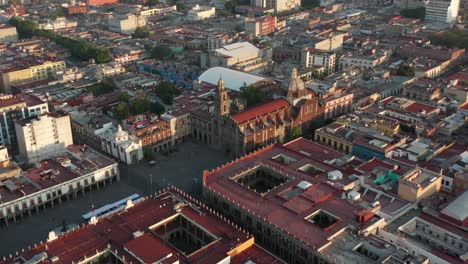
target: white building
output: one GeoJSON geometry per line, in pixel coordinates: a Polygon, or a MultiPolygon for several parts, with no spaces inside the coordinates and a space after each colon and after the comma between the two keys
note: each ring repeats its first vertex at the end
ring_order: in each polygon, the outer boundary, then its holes
{"type": "Polygon", "coordinates": [[[204,20],[215,16],[215,7],[213,6],[201,6],[197,4],[195,7],[193,7],[189,12],[188,10],[187,18],[192,21],[204,20]]]}
{"type": "Polygon", "coordinates": [[[387,60],[391,56],[391,51],[387,50],[378,50],[372,49],[374,50],[367,51],[367,53],[350,53],[343,55],[339,58],[339,69],[341,70],[345,69],[349,67],[359,67],[363,69],[373,69],[387,60]]]}
{"type": "Polygon", "coordinates": [[[138,15],[130,14],[132,15],[126,15],[120,16],[120,15],[109,17],[108,22],[108,26],[111,31],[117,32],[128,35],[133,34],[138,27],[145,27],[146,25],[146,16],[138,15]]]}
{"type": "Polygon", "coordinates": [[[39,161],[56,155],[59,153],[64,152],[66,147],[73,144],[70,120],[70,116],[63,112],[53,112],[30,118],[16,121],[15,125],[19,151],[22,156],[26,157],[29,162],[39,162],[39,161]]]}
{"type": "Polygon", "coordinates": [[[201,67],[215,67],[220,66],[248,72],[260,71],[270,65],[273,55],[273,51],[271,47],[268,47],[260,49],[248,42],[240,42],[236,43],[230,44],[201,55],[201,67]]]}
{"type": "Polygon", "coordinates": [[[2,194],[0,205],[0,220],[5,223],[14,222],[20,219],[25,214],[29,215],[34,211],[39,212],[39,208],[46,208],[46,205],[52,205],[61,203],[65,199],[73,197],[77,198],[77,193],[82,193],[93,186],[99,188],[120,179],[119,174],[118,164],[94,150],[85,146],[70,145],[62,153],[58,153],[54,156],[44,161],[36,168],[30,169],[23,174],[12,177],[3,181],[0,187],[0,194],[2,194]]]}
{"type": "Polygon", "coordinates": [[[77,27],[78,23],[79,22],[75,21],[67,20],[67,19],[63,17],[59,17],[54,21],[49,21],[45,23],[39,24],[39,28],[45,30],[57,30],[71,28],[77,27]]]}
{"type": "Polygon", "coordinates": [[[125,72],[125,68],[122,64],[114,62],[109,62],[111,63],[96,65],[93,70],[95,75],[95,79],[99,81],[100,81],[106,77],[108,77],[124,73],[125,72]]]}
{"type": "Polygon", "coordinates": [[[446,23],[450,23],[455,22],[459,12],[460,0],[431,0],[427,3],[426,8],[425,21],[432,22],[446,23]]]}
{"type": "Polygon", "coordinates": [[[301,0],[253,0],[253,5],[264,8],[273,9],[274,9],[276,14],[285,11],[293,10],[294,9],[298,9],[301,5],[301,0]]]}
{"type": "Polygon", "coordinates": [[[304,48],[301,53],[301,66],[306,68],[317,67],[324,67],[324,71],[328,74],[332,74],[335,72],[336,60],[336,54],[331,52],[326,52],[316,49],[304,48]]]}
{"type": "Polygon", "coordinates": [[[120,125],[118,125],[118,128],[112,127],[98,135],[101,139],[101,146],[102,150],[123,162],[127,164],[134,164],[143,159],[143,149],[141,141],[133,136],[128,134],[128,132],[124,131],[120,125]]]}

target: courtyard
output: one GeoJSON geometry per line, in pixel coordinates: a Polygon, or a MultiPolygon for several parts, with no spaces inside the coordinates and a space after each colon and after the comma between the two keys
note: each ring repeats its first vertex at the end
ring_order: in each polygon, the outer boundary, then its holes
{"type": "Polygon", "coordinates": [[[228,156],[221,152],[209,148],[205,145],[190,143],[180,144],[175,151],[166,155],[156,155],[155,164],[150,166],[146,161],[136,165],[120,165],[121,180],[97,191],[93,189],[80,196],[75,200],[68,200],[57,206],[48,208],[38,214],[34,214],[8,226],[0,226],[0,237],[9,238],[8,242],[4,240],[0,245],[0,257],[20,251],[30,245],[46,240],[49,232],[62,226],[64,221],[68,227],[83,223],[81,216],[94,208],[98,208],[106,204],[111,203],[136,193],[144,196],[157,191],[165,186],[174,185],[197,198],[201,198],[202,186],[202,170],[215,168],[231,160],[228,156]]]}

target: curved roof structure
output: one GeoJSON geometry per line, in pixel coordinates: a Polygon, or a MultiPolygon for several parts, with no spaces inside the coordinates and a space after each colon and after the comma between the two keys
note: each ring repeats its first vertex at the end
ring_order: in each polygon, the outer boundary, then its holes
{"type": "Polygon", "coordinates": [[[269,82],[273,83],[274,81],[270,79],[248,73],[230,69],[222,67],[214,67],[207,70],[200,75],[198,79],[199,80],[213,85],[217,85],[218,81],[222,78],[225,84],[225,87],[232,90],[239,91],[241,87],[245,86],[253,85],[260,82],[269,82]]]}

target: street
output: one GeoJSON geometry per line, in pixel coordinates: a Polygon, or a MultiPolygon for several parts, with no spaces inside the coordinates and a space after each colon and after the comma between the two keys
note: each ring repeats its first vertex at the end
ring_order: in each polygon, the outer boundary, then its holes
{"type": "Polygon", "coordinates": [[[166,156],[159,154],[155,159],[156,163],[153,167],[143,161],[140,165],[120,165],[121,182],[110,184],[98,191],[94,190],[79,196],[77,200],[67,200],[60,205],[45,210],[24,219],[15,224],[0,227],[0,237],[10,239],[0,242],[0,257],[20,251],[24,248],[47,238],[48,232],[61,226],[64,220],[69,225],[82,223],[81,215],[92,210],[92,204],[96,208],[137,193],[144,196],[168,185],[174,185],[196,197],[200,197],[202,186],[202,173],[204,169],[212,169],[230,160],[227,156],[204,145],[199,145],[191,143],[184,143],[177,146],[178,150],[166,156]]]}

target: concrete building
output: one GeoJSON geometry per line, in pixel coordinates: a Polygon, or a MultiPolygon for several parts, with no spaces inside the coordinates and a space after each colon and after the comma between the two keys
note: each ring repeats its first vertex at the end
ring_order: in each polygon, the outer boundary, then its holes
{"type": "Polygon", "coordinates": [[[328,75],[335,73],[336,61],[336,54],[332,52],[328,52],[312,48],[304,48],[301,53],[301,67],[312,68],[318,67],[317,68],[323,67],[324,72],[328,75]]]}
{"type": "Polygon", "coordinates": [[[248,42],[239,42],[224,46],[220,48],[210,51],[201,55],[201,66],[209,68],[218,66],[235,69],[241,71],[245,71],[249,72],[254,71],[260,71],[270,65],[273,55],[273,51],[271,47],[259,48],[248,42]]]}
{"type": "Polygon", "coordinates": [[[253,35],[254,36],[261,36],[268,35],[276,31],[277,21],[277,17],[268,15],[256,18],[246,18],[244,26],[244,30],[248,33],[253,35]]]}
{"type": "Polygon", "coordinates": [[[11,85],[16,85],[35,81],[48,79],[52,72],[63,71],[66,69],[65,61],[50,61],[38,62],[36,61],[34,65],[18,65],[13,67],[9,67],[4,69],[0,69],[0,87],[3,92],[10,92],[11,85]]]}
{"type": "Polygon", "coordinates": [[[116,75],[122,74],[122,73],[126,72],[125,68],[122,64],[114,62],[109,62],[111,63],[95,65],[93,71],[95,75],[95,79],[99,81],[103,80],[104,78],[109,77],[116,75]]]}
{"type": "Polygon", "coordinates": [[[455,22],[458,15],[459,14],[460,0],[430,0],[426,5],[425,21],[431,22],[446,23],[450,23],[455,22]]]}
{"type": "Polygon", "coordinates": [[[391,50],[369,49],[370,50],[365,50],[354,53],[350,53],[342,55],[339,59],[339,69],[342,70],[348,67],[355,67],[355,66],[370,70],[370,69],[374,69],[381,64],[386,61],[387,61],[391,54],[391,50]]]}
{"type": "Polygon", "coordinates": [[[270,9],[274,9],[275,13],[277,14],[286,11],[298,9],[301,5],[301,0],[251,0],[251,5],[263,8],[270,9]]]}
{"type": "Polygon", "coordinates": [[[127,15],[115,15],[108,18],[108,26],[109,30],[116,32],[118,32],[124,34],[129,35],[133,34],[138,27],[145,27],[146,25],[146,17],[141,15],[138,15],[131,14],[127,15]]]}
{"type": "Polygon", "coordinates": [[[4,25],[0,25],[0,43],[10,43],[15,42],[18,40],[18,36],[17,32],[16,27],[7,25],[6,24],[4,25]]]}
{"type": "Polygon", "coordinates": [[[15,128],[15,121],[43,114],[49,112],[48,104],[37,97],[29,94],[20,94],[15,96],[9,95],[4,95],[0,96],[0,144],[8,147],[12,151],[16,153],[18,147],[17,142],[15,128]]]}
{"type": "Polygon", "coordinates": [[[152,151],[157,152],[165,150],[172,145],[171,136],[172,134],[171,127],[168,121],[161,119],[155,114],[141,114],[139,115],[130,117],[123,121],[123,125],[126,131],[127,131],[132,135],[139,140],[141,145],[144,147],[149,147],[152,151]]]}
{"type": "Polygon", "coordinates": [[[385,223],[378,213],[380,206],[372,207],[360,198],[348,198],[343,190],[349,175],[343,170],[337,170],[335,165],[331,165],[330,161],[341,159],[343,155],[304,139],[298,139],[283,145],[273,144],[211,171],[204,171],[203,179],[205,200],[214,208],[253,234],[261,245],[289,263],[384,263],[392,254],[393,249],[380,251],[366,246],[370,243],[359,237],[361,233],[371,240],[377,229],[382,227],[385,223]],[[358,255],[354,250],[364,253],[358,255]],[[358,247],[365,245],[362,251],[358,247]],[[369,260],[371,257],[375,262],[369,260]]]}
{"type": "Polygon", "coordinates": [[[293,129],[304,129],[316,118],[320,116],[322,110],[318,102],[319,98],[314,91],[306,88],[304,83],[297,74],[297,70],[293,69],[289,80],[284,83],[284,87],[279,87],[277,95],[267,102],[244,109],[239,110],[236,104],[230,99],[228,90],[225,86],[224,79],[219,79],[217,89],[214,93],[214,107],[197,109],[191,112],[191,135],[195,141],[207,144],[237,156],[247,153],[256,149],[260,146],[278,142],[284,142],[291,134],[293,129]]]}
{"type": "Polygon", "coordinates": [[[15,126],[19,152],[24,157],[30,162],[36,163],[43,159],[45,159],[56,155],[64,151],[66,147],[73,144],[70,120],[70,116],[62,112],[52,112],[46,114],[16,121],[15,126]]]}
{"type": "Polygon", "coordinates": [[[15,259],[53,261],[57,259],[64,263],[85,263],[98,262],[127,264],[132,263],[188,263],[199,264],[216,263],[220,264],[231,263],[283,264],[285,263],[255,243],[255,238],[221,216],[210,208],[172,186],[147,198],[140,199],[136,203],[129,199],[124,207],[110,212],[107,218],[99,219],[93,218],[90,224],[81,226],[60,236],[53,231],[49,233],[49,239],[45,242],[31,247],[17,256],[6,258],[0,264],[12,263],[15,259]]]}
{"type": "Polygon", "coordinates": [[[441,188],[442,175],[435,173],[425,169],[420,168],[416,168],[402,176],[399,182],[398,191],[398,195],[402,198],[408,201],[412,202],[416,202],[422,199],[427,198],[439,192],[441,188]]]}
{"type": "Polygon", "coordinates": [[[11,177],[3,181],[0,187],[0,219],[7,224],[21,220],[24,215],[30,215],[34,212],[39,212],[40,209],[46,209],[46,206],[53,206],[60,203],[65,199],[76,198],[78,193],[83,193],[92,187],[100,187],[120,179],[119,174],[118,164],[86,146],[72,145],[66,148],[64,152],[58,153],[54,156],[41,162],[37,168],[30,169],[23,174],[11,177]]]}
{"type": "Polygon", "coordinates": [[[187,12],[187,19],[191,21],[195,21],[208,19],[215,16],[215,7],[213,6],[200,6],[199,4],[195,4],[197,5],[187,12]]]}

